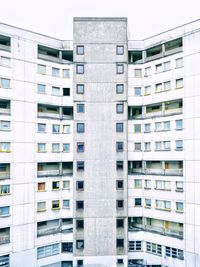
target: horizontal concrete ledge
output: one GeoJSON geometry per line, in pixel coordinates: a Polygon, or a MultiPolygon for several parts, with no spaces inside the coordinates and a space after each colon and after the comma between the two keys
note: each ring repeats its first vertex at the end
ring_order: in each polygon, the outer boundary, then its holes
{"type": "Polygon", "coordinates": [[[125,17],[74,17],[74,21],[122,21],[127,22],[127,18],[125,17]]]}

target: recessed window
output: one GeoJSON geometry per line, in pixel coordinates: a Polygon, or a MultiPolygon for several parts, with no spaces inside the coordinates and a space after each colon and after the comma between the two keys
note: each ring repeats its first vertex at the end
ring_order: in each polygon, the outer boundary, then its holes
{"type": "Polygon", "coordinates": [[[76,209],[84,209],[84,201],[78,200],[80,201],[76,201],[76,209]]]}
{"type": "Polygon", "coordinates": [[[63,78],[70,78],[70,70],[68,69],[63,69],[63,78]]]}
{"type": "Polygon", "coordinates": [[[142,206],[142,199],[140,198],[135,198],[135,206],[142,206]]]}
{"type": "Polygon", "coordinates": [[[76,189],[79,190],[84,190],[84,181],[77,181],[76,184],[76,189]]]}
{"type": "Polygon", "coordinates": [[[124,84],[117,84],[116,87],[116,92],[117,94],[121,94],[124,93],[124,84]]]}
{"type": "Polygon", "coordinates": [[[6,152],[6,153],[10,152],[10,143],[8,142],[0,142],[0,152],[6,152]]]}
{"type": "Polygon", "coordinates": [[[76,87],[76,93],[79,94],[84,94],[84,84],[77,84],[76,87]]]}
{"type": "Polygon", "coordinates": [[[70,200],[63,200],[63,209],[69,209],[70,207],[70,200]]]}
{"type": "Polygon", "coordinates": [[[155,125],[155,131],[161,131],[162,130],[162,126],[161,122],[156,122],[155,125]]]}
{"type": "Polygon", "coordinates": [[[176,88],[178,89],[183,87],[183,80],[181,77],[180,79],[176,79],[176,88]]]}
{"type": "Polygon", "coordinates": [[[125,162],[121,161],[116,161],[116,168],[119,172],[119,170],[123,170],[123,163],[125,162]]]}
{"type": "Polygon", "coordinates": [[[42,84],[38,84],[37,87],[37,92],[43,94],[45,94],[46,90],[46,85],[42,84]]]}
{"type": "Polygon", "coordinates": [[[132,252],[135,251],[141,251],[142,249],[142,242],[140,241],[129,241],[128,247],[128,251],[132,252]]]}
{"type": "Polygon", "coordinates": [[[119,189],[117,190],[122,189],[124,188],[124,181],[122,180],[117,180],[116,183],[116,189],[119,189]]]}
{"type": "Polygon", "coordinates": [[[2,78],[0,79],[1,81],[1,87],[5,89],[9,89],[10,87],[10,79],[2,78]]]}
{"type": "Polygon", "coordinates": [[[162,64],[157,64],[155,67],[156,74],[157,73],[164,71],[163,70],[162,64]]]}
{"type": "Polygon", "coordinates": [[[183,202],[176,202],[176,211],[181,212],[183,212],[183,202]]]}
{"type": "Polygon", "coordinates": [[[77,267],[83,267],[83,260],[77,260],[77,267]]]}
{"type": "Polygon", "coordinates": [[[52,95],[56,96],[60,96],[60,88],[58,87],[54,87],[53,85],[52,90],[52,95]]]}
{"type": "Polygon", "coordinates": [[[147,95],[151,94],[151,86],[145,86],[145,95],[147,95]]]}
{"type": "Polygon", "coordinates": [[[44,143],[38,143],[38,152],[41,153],[45,153],[46,151],[46,144],[44,143]]]}
{"type": "Polygon", "coordinates": [[[145,189],[151,189],[151,180],[147,179],[146,181],[145,179],[145,189]]]}
{"type": "Polygon", "coordinates": [[[84,161],[77,161],[77,171],[83,171],[84,169],[84,161]]]}
{"type": "Polygon", "coordinates": [[[138,142],[134,143],[134,150],[137,151],[141,151],[141,142],[138,142]]]}
{"type": "Polygon", "coordinates": [[[76,67],[76,74],[84,74],[84,64],[77,64],[76,67]]]}
{"type": "Polygon", "coordinates": [[[84,249],[84,240],[77,240],[76,243],[76,248],[79,249],[84,249]]]}
{"type": "Polygon", "coordinates": [[[183,192],[183,182],[181,181],[177,181],[176,184],[176,191],[181,192],[183,192]]]}
{"type": "Polygon", "coordinates": [[[38,212],[45,211],[46,211],[46,202],[38,202],[37,205],[37,210],[38,212]]]}
{"type": "Polygon", "coordinates": [[[153,254],[161,256],[162,254],[162,246],[158,244],[147,242],[146,243],[146,251],[153,254]]]}
{"type": "Polygon", "coordinates": [[[183,67],[183,58],[180,58],[176,59],[176,68],[180,68],[183,67]]]}
{"type": "Polygon", "coordinates": [[[60,200],[53,200],[52,203],[52,210],[56,210],[60,209],[60,200]]]}
{"type": "Polygon", "coordinates": [[[78,142],[77,145],[77,152],[81,153],[84,152],[84,142],[78,142]]]}
{"type": "Polygon", "coordinates": [[[65,153],[69,153],[70,151],[70,144],[68,143],[64,143],[63,146],[63,150],[61,150],[65,153]]]}
{"type": "Polygon", "coordinates": [[[123,123],[116,123],[116,132],[123,132],[123,123]]]}
{"type": "Polygon", "coordinates": [[[151,208],[151,199],[145,199],[145,207],[147,208],[151,208]]]}
{"type": "Polygon", "coordinates": [[[73,251],[73,243],[71,242],[64,242],[66,243],[62,243],[62,252],[65,253],[72,253],[73,251]]]}
{"type": "Polygon", "coordinates": [[[116,107],[116,111],[119,115],[119,113],[123,113],[124,111],[124,105],[122,104],[117,104],[116,107]]]}
{"type": "Polygon", "coordinates": [[[6,195],[10,194],[10,185],[0,185],[0,195],[6,195]]]}
{"type": "Polygon", "coordinates": [[[174,121],[176,122],[176,130],[182,130],[183,128],[183,120],[181,119],[182,120],[178,120],[174,121]]]}
{"type": "Polygon", "coordinates": [[[70,181],[63,181],[63,189],[66,190],[70,190],[70,181]]]}
{"type": "Polygon", "coordinates": [[[142,75],[142,70],[140,69],[135,69],[135,76],[136,78],[140,78],[142,75]]]}
{"type": "Polygon", "coordinates": [[[52,184],[52,190],[59,190],[60,188],[60,182],[58,181],[53,181],[52,184]]]}
{"type": "Polygon", "coordinates": [[[163,122],[163,131],[169,131],[170,129],[170,121],[167,121],[163,122]]]}
{"type": "Polygon", "coordinates": [[[60,151],[60,144],[58,143],[53,143],[52,146],[52,152],[55,153],[59,153],[60,151]]]}
{"type": "Polygon", "coordinates": [[[151,67],[146,67],[145,70],[145,77],[147,77],[151,75],[151,67]]]}
{"type": "Polygon", "coordinates": [[[77,133],[84,133],[85,131],[85,127],[84,123],[77,123],[77,133]]]}
{"type": "Polygon", "coordinates": [[[117,64],[116,67],[116,73],[119,74],[123,74],[124,72],[124,64],[117,64]]]}
{"type": "Polygon", "coordinates": [[[41,182],[37,184],[37,189],[40,193],[41,192],[45,191],[46,183],[45,182],[41,182]]]}
{"type": "Polygon", "coordinates": [[[1,119],[0,124],[0,130],[3,131],[9,131],[10,129],[10,121],[2,121],[1,119]]]}
{"type": "Polygon", "coordinates": [[[46,124],[38,123],[37,126],[37,131],[40,133],[45,133],[46,131],[46,124]]]}
{"type": "Polygon", "coordinates": [[[122,259],[117,259],[117,264],[123,264],[124,262],[124,260],[122,259]]]}
{"type": "Polygon", "coordinates": [[[123,150],[123,144],[125,143],[121,142],[116,142],[116,151],[118,152],[122,152],[123,150]]]}
{"type": "Polygon", "coordinates": [[[124,53],[124,46],[122,45],[117,45],[116,48],[116,54],[119,55],[123,55],[124,53]]]}
{"type": "Polygon", "coordinates": [[[124,219],[117,219],[116,222],[116,227],[119,228],[124,228],[124,219]]]}
{"type": "Polygon", "coordinates": [[[141,87],[135,87],[134,90],[134,95],[137,96],[141,96],[141,87]]]}
{"type": "Polygon", "coordinates": [[[163,66],[164,64],[164,71],[167,71],[171,70],[171,63],[169,60],[168,62],[164,62],[163,66]]]}
{"type": "Polygon", "coordinates": [[[63,88],[63,96],[70,96],[70,88],[63,88]]]}
{"type": "Polygon", "coordinates": [[[116,208],[122,208],[120,209],[124,208],[124,200],[116,200],[116,208]]]}
{"type": "Polygon", "coordinates": [[[144,151],[147,151],[145,152],[150,151],[151,151],[151,142],[145,142],[144,145],[144,151]]]}
{"type": "Polygon", "coordinates": [[[135,179],[134,182],[134,187],[137,189],[141,189],[142,187],[142,180],[140,179],[135,179]]]}
{"type": "Polygon", "coordinates": [[[77,219],[76,222],[76,229],[84,229],[84,220],[82,219],[77,219]]]}
{"type": "Polygon", "coordinates": [[[52,71],[52,76],[55,77],[60,77],[60,69],[58,68],[54,68],[53,66],[52,71]]]}
{"type": "Polygon", "coordinates": [[[84,104],[77,104],[77,113],[84,113],[84,104]]]}
{"type": "Polygon", "coordinates": [[[171,82],[169,81],[165,82],[164,83],[164,91],[172,90],[171,89],[171,82]]]}
{"type": "Polygon", "coordinates": [[[65,133],[69,134],[70,132],[70,125],[63,125],[63,133],[65,133]]]}
{"type": "Polygon", "coordinates": [[[51,256],[56,255],[60,253],[60,244],[58,243],[56,244],[54,244],[50,245],[37,248],[37,259],[39,259],[51,256]]]}
{"type": "Polygon", "coordinates": [[[116,247],[119,248],[123,248],[124,246],[124,239],[117,239],[116,242],[116,247]]]}
{"type": "Polygon", "coordinates": [[[84,46],[82,45],[77,45],[76,48],[77,55],[84,55],[84,46]]]}
{"type": "Polygon", "coordinates": [[[8,206],[3,206],[5,207],[0,207],[0,217],[6,216],[10,215],[10,207],[8,206]]]}
{"type": "Polygon", "coordinates": [[[160,84],[156,84],[155,87],[155,92],[157,93],[162,91],[162,83],[158,83],[160,84]]]}
{"type": "Polygon", "coordinates": [[[9,67],[10,65],[11,59],[7,57],[3,57],[2,55],[1,60],[1,65],[9,67]]]}
{"type": "Polygon", "coordinates": [[[46,66],[44,65],[38,65],[38,73],[40,74],[44,74],[42,75],[46,74],[46,66]]]}
{"type": "Polygon", "coordinates": [[[148,133],[151,132],[151,124],[149,123],[147,124],[145,124],[144,127],[144,133],[148,133]]]}
{"type": "Polygon", "coordinates": [[[135,124],[134,127],[134,132],[137,133],[141,133],[141,124],[135,124]]]}
{"type": "Polygon", "coordinates": [[[56,133],[56,134],[60,133],[60,125],[54,124],[52,126],[52,133],[56,133]]]}

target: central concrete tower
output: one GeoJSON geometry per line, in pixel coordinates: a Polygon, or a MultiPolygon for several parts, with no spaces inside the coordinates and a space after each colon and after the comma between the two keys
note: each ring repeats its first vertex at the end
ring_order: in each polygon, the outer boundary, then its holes
{"type": "Polygon", "coordinates": [[[76,267],[84,263],[84,266],[103,266],[107,267],[122,266],[127,266],[127,148],[127,62],[128,58],[127,51],[127,18],[74,18],[74,102],[74,130],[74,145],[74,215],[75,219],[74,246],[74,254],[76,258],[76,267]]]}

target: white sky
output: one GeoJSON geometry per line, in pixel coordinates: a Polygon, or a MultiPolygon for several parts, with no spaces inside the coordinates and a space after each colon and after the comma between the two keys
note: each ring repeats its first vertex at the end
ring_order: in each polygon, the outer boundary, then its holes
{"type": "Polygon", "coordinates": [[[73,17],[80,16],[112,16],[110,17],[117,16],[128,17],[128,22],[131,39],[142,39],[169,29],[200,18],[200,0],[97,0],[16,0],[0,0],[0,22],[16,26],[48,35],[54,37],[67,40],[72,39],[72,35],[73,17]]]}

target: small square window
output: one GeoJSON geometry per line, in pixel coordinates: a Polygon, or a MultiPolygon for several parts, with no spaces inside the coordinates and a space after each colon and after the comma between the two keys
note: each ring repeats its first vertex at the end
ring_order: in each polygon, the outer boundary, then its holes
{"type": "Polygon", "coordinates": [[[180,58],[176,59],[176,68],[184,67],[183,66],[183,58],[180,58]]]}
{"type": "Polygon", "coordinates": [[[46,74],[46,66],[44,65],[38,65],[38,73],[40,74],[44,74],[42,75],[46,74]]]}
{"type": "MultiPolygon", "coordinates": [[[[84,240],[77,240],[76,243],[76,248],[79,249],[84,249],[84,240]]],[[[79,259],[79,261],[80,261],[80,260],[79,259]]]]}
{"type": "Polygon", "coordinates": [[[43,94],[45,94],[46,90],[46,85],[42,84],[38,84],[37,87],[37,92],[43,94]]]}
{"type": "Polygon", "coordinates": [[[116,107],[116,112],[119,113],[123,113],[124,111],[124,105],[122,104],[117,104],[116,107]]]}
{"type": "Polygon", "coordinates": [[[60,209],[60,200],[53,200],[52,203],[52,209],[57,210],[55,209],[60,209]]]}
{"type": "Polygon", "coordinates": [[[70,96],[70,88],[63,88],[63,96],[70,96]]]}
{"type": "Polygon", "coordinates": [[[37,202],[37,210],[38,212],[45,211],[46,211],[46,202],[37,202]]]}
{"type": "Polygon", "coordinates": [[[84,55],[84,46],[82,45],[77,45],[76,49],[77,48],[76,50],[77,54],[78,55],[84,55]]]}
{"type": "Polygon", "coordinates": [[[176,140],[175,142],[176,146],[176,150],[180,151],[183,150],[183,140],[176,140]]]}
{"type": "Polygon", "coordinates": [[[0,130],[5,131],[9,131],[10,129],[10,121],[0,121],[0,130]]]}
{"type": "Polygon", "coordinates": [[[4,207],[0,207],[0,217],[9,216],[10,214],[10,207],[8,206],[2,206],[4,207]]]}
{"type": "Polygon", "coordinates": [[[124,200],[116,200],[116,207],[119,208],[124,208],[124,200]]]}
{"type": "Polygon", "coordinates": [[[63,189],[66,190],[70,190],[70,181],[63,181],[63,189]]]}
{"type": "Polygon", "coordinates": [[[53,181],[52,184],[52,190],[59,190],[60,188],[60,182],[58,181],[53,181]]]}
{"type": "Polygon", "coordinates": [[[147,124],[145,124],[144,127],[144,133],[148,133],[151,132],[151,124],[149,123],[147,124]]]}
{"type": "Polygon", "coordinates": [[[117,264],[123,264],[124,262],[124,260],[122,259],[117,259],[117,264]]]}
{"type": "Polygon", "coordinates": [[[145,199],[145,207],[150,208],[151,208],[151,199],[145,199]]]}
{"type": "Polygon", "coordinates": [[[63,146],[63,152],[65,153],[69,153],[70,151],[70,144],[68,143],[64,143],[63,146]]]}
{"type": "Polygon", "coordinates": [[[53,143],[52,146],[52,152],[57,153],[61,152],[60,151],[60,144],[58,143],[53,143]]]}
{"type": "Polygon", "coordinates": [[[119,170],[123,170],[123,161],[116,161],[116,168],[119,172],[119,170]]]}
{"type": "Polygon", "coordinates": [[[141,124],[135,124],[134,127],[134,132],[137,133],[141,133],[141,124]]]}
{"type": "Polygon", "coordinates": [[[177,88],[182,88],[183,86],[183,78],[179,79],[176,79],[176,88],[179,89],[177,88]]]}
{"type": "Polygon", "coordinates": [[[144,144],[145,146],[144,151],[151,151],[151,142],[145,142],[144,144]]]}
{"type": "Polygon", "coordinates": [[[80,201],[76,201],[76,209],[84,209],[84,201],[78,200],[80,201]]]}
{"type": "Polygon", "coordinates": [[[84,152],[84,142],[78,142],[77,145],[77,152],[81,153],[84,152]]]}
{"type": "Polygon", "coordinates": [[[83,260],[77,260],[77,267],[83,267],[83,260]]]}
{"type": "Polygon", "coordinates": [[[84,181],[77,181],[76,184],[76,189],[79,190],[84,190],[84,181]]]}
{"type": "Polygon", "coordinates": [[[181,119],[182,120],[178,120],[174,121],[176,122],[176,130],[182,130],[183,128],[183,120],[181,119]]]}
{"type": "Polygon", "coordinates": [[[117,64],[116,67],[116,73],[119,74],[123,74],[124,72],[124,65],[122,64],[117,64]]]}
{"type": "Polygon", "coordinates": [[[118,152],[122,152],[123,150],[123,144],[125,143],[121,142],[116,142],[116,151],[118,152]]]}
{"type": "Polygon", "coordinates": [[[135,198],[135,206],[141,206],[142,204],[142,199],[140,198],[135,198]]]}
{"type": "Polygon", "coordinates": [[[10,87],[10,79],[2,78],[1,79],[1,87],[5,89],[11,88],[10,87]]]}
{"type": "Polygon", "coordinates": [[[123,132],[123,123],[116,123],[116,132],[123,132]]]}
{"type": "Polygon", "coordinates": [[[70,125],[63,125],[63,133],[65,133],[69,134],[70,132],[70,125]]]}
{"type": "Polygon", "coordinates": [[[77,133],[84,133],[85,131],[85,127],[84,123],[77,123],[77,133]]]}
{"type": "Polygon", "coordinates": [[[135,144],[134,142],[134,150],[137,151],[141,151],[141,143],[140,142],[136,142],[135,144]]]}
{"type": "Polygon", "coordinates": [[[54,87],[53,85],[52,90],[52,95],[56,96],[60,96],[60,88],[58,87],[54,87]]]}
{"type": "Polygon", "coordinates": [[[134,95],[137,96],[141,96],[141,87],[135,87],[134,90],[134,95]]]}
{"type": "Polygon", "coordinates": [[[52,133],[60,133],[60,125],[54,124],[52,126],[52,133]]]}
{"type": "Polygon", "coordinates": [[[117,84],[116,87],[116,92],[117,94],[121,94],[124,93],[124,84],[117,84]]]}
{"type": "Polygon", "coordinates": [[[123,248],[124,246],[124,239],[118,239],[117,238],[116,243],[117,248],[123,248]]]}
{"type": "Polygon", "coordinates": [[[76,67],[76,74],[84,74],[84,64],[77,64],[76,67]]]}
{"type": "Polygon", "coordinates": [[[70,69],[63,69],[63,78],[70,78],[70,69]]]}
{"type": "Polygon", "coordinates": [[[84,229],[84,220],[80,219],[77,219],[76,222],[76,229],[84,229]]]}
{"type": "Polygon", "coordinates": [[[116,183],[116,189],[123,189],[124,187],[124,181],[122,180],[117,180],[116,183]]]}
{"type": "Polygon", "coordinates": [[[83,171],[84,169],[84,161],[77,161],[77,171],[83,171]]]}
{"type": "Polygon", "coordinates": [[[46,124],[44,124],[38,123],[37,126],[37,131],[40,133],[45,133],[46,131],[46,124]]]}
{"type": "Polygon", "coordinates": [[[39,153],[43,153],[46,152],[46,144],[44,143],[38,143],[38,151],[39,153]]]}
{"type": "Polygon", "coordinates": [[[124,46],[122,45],[117,45],[116,48],[116,54],[119,55],[123,55],[124,53],[124,46]]]}
{"type": "Polygon", "coordinates": [[[70,207],[70,200],[63,200],[63,209],[69,209],[70,207]]]}
{"type": "Polygon", "coordinates": [[[84,84],[77,84],[76,87],[76,93],[79,94],[84,94],[84,84]]]}
{"type": "Polygon", "coordinates": [[[171,70],[171,62],[169,60],[168,62],[164,62],[164,71],[168,71],[171,70]]]}
{"type": "Polygon", "coordinates": [[[84,104],[77,104],[77,113],[84,113],[84,104]]]}
{"type": "Polygon", "coordinates": [[[142,70],[140,69],[135,69],[135,77],[138,78],[142,76],[142,70]]]}
{"type": "Polygon", "coordinates": [[[147,95],[151,94],[151,86],[145,86],[145,95],[147,95]]]}
{"type": "Polygon", "coordinates": [[[46,183],[45,182],[41,182],[37,184],[37,189],[40,193],[41,192],[45,191],[46,183]]]}
{"type": "Polygon", "coordinates": [[[116,227],[119,228],[124,228],[124,219],[117,219],[116,222],[116,227]]]}
{"type": "Polygon", "coordinates": [[[3,57],[2,55],[1,60],[1,65],[6,66],[10,66],[11,59],[7,57],[3,57]]]}
{"type": "Polygon", "coordinates": [[[55,77],[60,77],[60,69],[56,68],[53,67],[52,70],[52,76],[55,77]]]}

